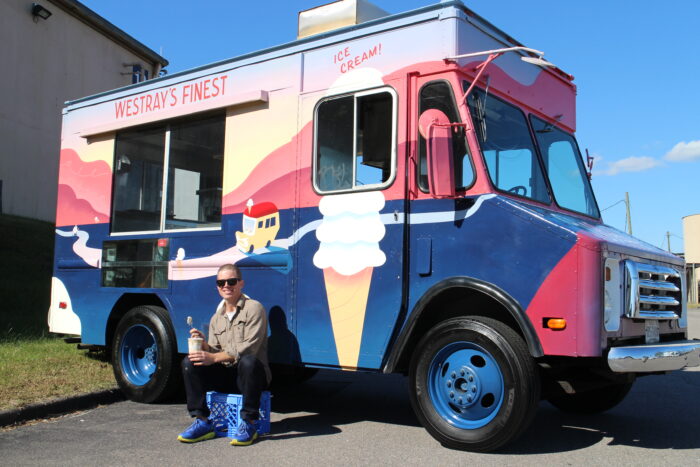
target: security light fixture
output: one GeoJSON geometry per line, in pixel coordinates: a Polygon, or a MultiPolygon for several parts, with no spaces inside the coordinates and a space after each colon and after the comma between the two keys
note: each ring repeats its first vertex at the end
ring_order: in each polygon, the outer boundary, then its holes
{"type": "Polygon", "coordinates": [[[33,16],[36,22],[39,18],[46,20],[53,14],[47,9],[41,5],[33,2],[31,12],[33,16]]]}

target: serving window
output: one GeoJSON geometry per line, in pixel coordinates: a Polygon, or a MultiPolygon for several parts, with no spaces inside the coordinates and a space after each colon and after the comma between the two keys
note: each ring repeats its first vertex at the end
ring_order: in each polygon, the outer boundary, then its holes
{"type": "Polygon", "coordinates": [[[168,123],[128,130],[116,134],[111,229],[112,233],[131,232],[154,232],[187,229],[220,228],[222,191],[225,124],[225,113],[175,120],[168,123]]]}
{"type": "Polygon", "coordinates": [[[315,117],[315,143],[313,181],[318,192],[332,192],[364,189],[370,187],[382,187],[388,185],[395,175],[396,101],[394,93],[385,89],[330,98],[323,101],[317,106],[315,117]]]}

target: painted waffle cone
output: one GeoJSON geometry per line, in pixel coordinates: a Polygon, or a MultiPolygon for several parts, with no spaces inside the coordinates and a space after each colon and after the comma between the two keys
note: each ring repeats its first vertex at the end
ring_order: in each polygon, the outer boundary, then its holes
{"type": "Polygon", "coordinates": [[[332,325],[339,363],[344,368],[357,368],[368,295],[372,277],[373,267],[368,267],[353,275],[348,276],[337,273],[334,269],[329,267],[323,270],[326,289],[332,325]]]}

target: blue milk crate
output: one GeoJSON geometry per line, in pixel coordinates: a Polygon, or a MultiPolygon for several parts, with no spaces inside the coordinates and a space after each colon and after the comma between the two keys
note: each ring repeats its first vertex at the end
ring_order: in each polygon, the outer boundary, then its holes
{"type": "MultiPolygon", "coordinates": [[[[238,426],[241,422],[240,411],[242,410],[243,398],[241,394],[231,394],[209,391],[207,394],[207,405],[210,411],[210,419],[214,424],[216,436],[221,437],[227,436],[232,438],[236,431],[238,426]]],[[[259,415],[259,419],[256,423],[256,427],[259,434],[266,434],[270,432],[270,428],[271,396],[269,391],[264,391],[261,396],[261,401],[259,415]]]]}

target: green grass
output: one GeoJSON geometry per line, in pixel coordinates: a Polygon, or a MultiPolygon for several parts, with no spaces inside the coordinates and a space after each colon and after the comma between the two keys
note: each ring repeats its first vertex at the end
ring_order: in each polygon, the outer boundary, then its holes
{"type": "Polygon", "coordinates": [[[47,317],[50,297],[55,229],[51,223],[0,214],[0,410],[12,409],[56,398],[85,393],[115,386],[111,365],[105,361],[104,356],[77,349],[75,345],[66,344],[61,337],[48,333],[47,317]]]}
{"type": "Polygon", "coordinates": [[[29,339],[19,339],[14,342],[8,341],[0,343],[0,410],[7,410],[62,397],[70,396],[114,387],[115,383],[111,365],[101,359],[99,354],[94,355],[82,350],[77,350],[75,345],[70,345],[57,338],[33,338],[29,339]]]}

